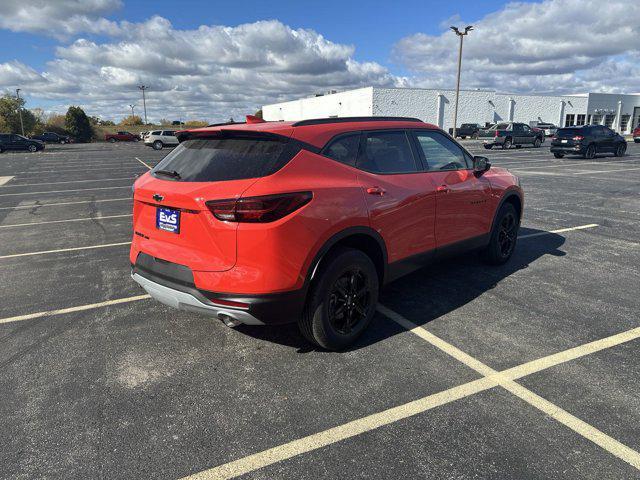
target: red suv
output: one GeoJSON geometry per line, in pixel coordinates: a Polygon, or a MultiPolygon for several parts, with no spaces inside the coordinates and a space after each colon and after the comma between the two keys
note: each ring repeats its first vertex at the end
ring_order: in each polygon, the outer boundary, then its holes
{"type": "Polygon", "coordinates": [[[506,263],[514,250],[523,207],[523,194],[518,178],[503,169],[492,168],[485,157],[474,157],[437,127],[409,118],[361,117],[222,125],[179,132],[180,145],[134,184],[134,232],[130,255],[133,277],[153,298],[173,307],[213,315],[229,326],[297,322],[306,338],[323,348],[335,350],[346,348],[364,331],[374,315],[380,286],[431,261],[461,251],[481,249],[492,264],[506,263]]]}

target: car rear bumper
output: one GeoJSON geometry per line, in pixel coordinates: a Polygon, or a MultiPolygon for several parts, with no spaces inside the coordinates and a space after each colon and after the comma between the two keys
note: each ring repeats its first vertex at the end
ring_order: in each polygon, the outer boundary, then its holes
{"type": "Polygon", "coordinates": [[[234,321],[249,325],[282,324],[297,322],[304,306],[306,289],[266,294],[219,293],[197,288],[193,282],[192,272],[185,266],[159,260],[144,254],[132,267],[131,277],[154,298],[162,303],[171,307],[216,317],[221,320],[233,319],[234,321]]]}
{"type": "Polygon", "coordinates": [[[551,153],[576,154],[580,154],[586,152],[586,147],[582,145],[551,145],[550,150],[551,153]]]}

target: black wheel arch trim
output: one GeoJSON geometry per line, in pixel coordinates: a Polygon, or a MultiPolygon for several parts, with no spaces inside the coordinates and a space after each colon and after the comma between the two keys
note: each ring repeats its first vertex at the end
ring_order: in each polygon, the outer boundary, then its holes
{"type": "Polygon", "coordinates": [[[521,222],[524,208],[524,204],[522,196],[515,190],[509,190],[504,194],[499,203],[493,215],[493,219],[492,221],[490,233],[492,232],[499,212],[503,205],[510,199],[514,197],[517,198],[520,203],[521,207],[518,213],[519,219],[519,223],[521,222]]]}

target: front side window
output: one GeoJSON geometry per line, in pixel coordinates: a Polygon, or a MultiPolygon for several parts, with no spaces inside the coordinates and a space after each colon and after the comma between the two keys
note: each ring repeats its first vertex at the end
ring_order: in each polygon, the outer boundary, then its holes
{"type": "Polygon", "coordinates": [[[420,148],[423,153],[426,164],[427,171],[437,171],[467,169],[469,167],[466,156],[461,148],[445,136],[433,131],[426,131],[424,132],[416,132],[416,136],[420,148]]]}
{"type": "Polygon", "coordinates": [[[334,140],[323,149],[322,154],[337,161],[351,166],[355,166],[360,140],[360,133],[353,134],[345,135],[334,140]]]}
{"type": "Polygon", "coordinates": [[[381,173],[385,174],[396,173],[410,173],[418,171],[408,139],[407,134],[403,131],[379,131],[377,132],[367,132],[364,141],[364,146],[358,158],[357,167],[374,173],[381,173]]]}

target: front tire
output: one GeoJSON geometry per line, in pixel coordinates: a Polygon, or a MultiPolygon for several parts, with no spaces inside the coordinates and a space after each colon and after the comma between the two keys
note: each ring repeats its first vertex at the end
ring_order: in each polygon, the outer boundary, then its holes
{"type": "Polygon", "coordinates": [[[111,142],[112,144],[116,142],[116,139],[115,138],[111,138],[108,140],[110,144],[111,142]]]}
{"type": "Polygon", "coordinates": [[[325,258],[311,287],[299,325],[300,331],[309,342],[328,350],[342,350],[353,344],[365,330],[373,318],[378,298],[379,283],[377,271],[371,259],[360,250],[341,248],[331,253],[325,258]]]}
{"type": "Polygon", "coordinates": [[[34,145],[29,145],[28,147],[28,151],[32,153],[35,153],[37,151],[37,147],[34,145]]]}
{"type": "Polygon", "coordinates": [[[492,149],[492,145],[488,144],[486,144],[485,143],[484,148],[489,150],[492,149]]]}
{"type": "Polygon", "coordinates": [[[163,148],[163,144],[161,141],[157,140],[153,142],[152,146],[154,150],[160,150],[163,148]]]}
{"type": "Polygon", "coordinates": [[[542,143],[541,139],[538,137],[534,140],[533,147],[536,148],[540,148],[540,147],[542,143]]]}
{"type": "Polygon", "coordinates": [[[553,154],[555,158],[559,159],[564,157],[564,154],[559,153],[555,153],[553,154]]]}
{"type": "Polygon", "coordinates": [[[507,138],[502,145],[502,148],[503,150],[510,149],[512,145],[512,141],[511,138],[507,138]]]}
{"type": "Polygon", "coordinates": [[[489,244],[485,250],[485,258],[488,263],[495,265],[500,265],[506,263],[511,257],[515,248],[519,226],[519,216],[514,206],[510,203],[506,203],[501,206],[497,216],[492,230],[489,244]]]}
{"type": "Polygon", "coordinates": [[[621,142],[616,148],[614,152],[614,156],[619,157],[625,156],[624,155],[626,151],[626,145],[622,143],[621,142]]]}

